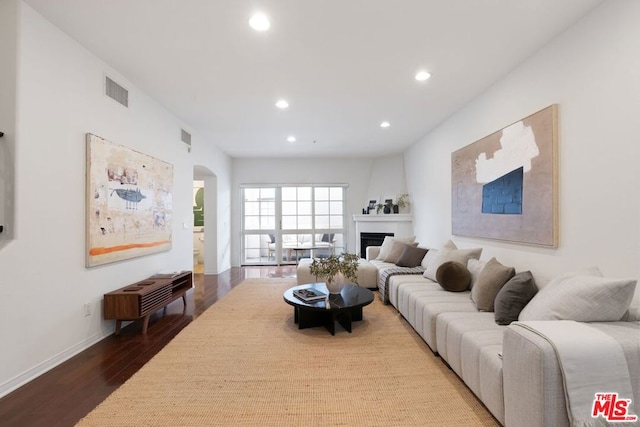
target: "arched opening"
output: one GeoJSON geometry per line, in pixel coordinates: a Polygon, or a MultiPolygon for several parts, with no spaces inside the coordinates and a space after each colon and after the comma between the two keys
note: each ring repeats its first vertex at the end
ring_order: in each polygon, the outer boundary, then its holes
{"type": "Polygon", "coordinates": [[[193,177],[194,183],[194,222],[193,226],[194,234],[194,243],[193,247],[194,253],[194,273],[216,274],[218,261],[217,244],[218,231],[217,228],[217,178],[215,174],[205,166],[195,165],[193,177]]]}

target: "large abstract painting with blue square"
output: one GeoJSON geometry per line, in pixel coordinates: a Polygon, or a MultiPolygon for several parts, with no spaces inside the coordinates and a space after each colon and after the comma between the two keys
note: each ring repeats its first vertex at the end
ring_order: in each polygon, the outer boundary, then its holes
{"type": "Polygon", "coordinates": [[[451,232],[455,235],[493,239],[511,242],[552,247],[558,247],[557,170],[557,113],[558,105],[554,104],[530,115],[451,153],[451,232]]]}
{"type": "Polygon", "coordinates": [[[483,185],[482,190],[482,213],[489,214],[507,214],[522,215],[522,209],[523,183],[524,168],[520,167],[487,184],[483,185]]]}

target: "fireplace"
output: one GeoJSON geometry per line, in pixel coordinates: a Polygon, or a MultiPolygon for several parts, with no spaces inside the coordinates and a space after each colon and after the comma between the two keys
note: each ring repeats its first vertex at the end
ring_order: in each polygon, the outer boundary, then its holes
{"type": "Polygon", "coordinates": [[[369,246],[379,246],[383,243],[385,236],[394,236],[394,233],[367,232],[361,232],[360,235],[360,244],[361,252],[360,256],[363,258],[366,258],[366,248],[369,246]]]}
{"type": "Polygon", "coordinates": [[[355,223],[355,244],[356,248],[355,253],[366,258],[366,247],[371,246],[380,245],[386,236],[393,236],[402,237],[414,235],[412,221],[412,215],[408,214],[383,214],[377,215],[371,214],[353,215],[353,219],[355,223]]]}

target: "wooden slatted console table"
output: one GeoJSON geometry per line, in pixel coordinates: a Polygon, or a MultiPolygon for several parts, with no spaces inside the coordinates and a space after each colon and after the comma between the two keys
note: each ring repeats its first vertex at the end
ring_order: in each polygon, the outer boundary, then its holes
{"type": "Polygon", "coordinates": [[[184,271],[175,275],[158,274],[111,292],[104,294],[104,318],[108,320],[116,320],[115,335],[119,335],[122,321],[130,321],[143,319],[143,326],[142,333],[146,335],[150,316],[161,308],[166,308],[168,304],[181,297],[186,307],[186,292],[193,287],[193,275],[191,271],[184,271]]]}

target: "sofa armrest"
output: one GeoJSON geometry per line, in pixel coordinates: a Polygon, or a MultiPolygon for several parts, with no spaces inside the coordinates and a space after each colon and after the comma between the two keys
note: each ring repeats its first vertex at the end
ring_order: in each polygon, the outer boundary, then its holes
{"type": "Polygon", "coordinates": [[[381,246],[368,246],[366,249],[366,260],[371,260],[377,258],[380,252],[381,246]]]}
{"type": "Polygon", "coordinates": [[[554,349],[544,338],[516,324],[512,324],[506,328],[503,337],[503,375],[505,418],[505,425],[512,427],[541,427],[552,426],[563,427],[569,424],[561,372],[554,349]]]}

